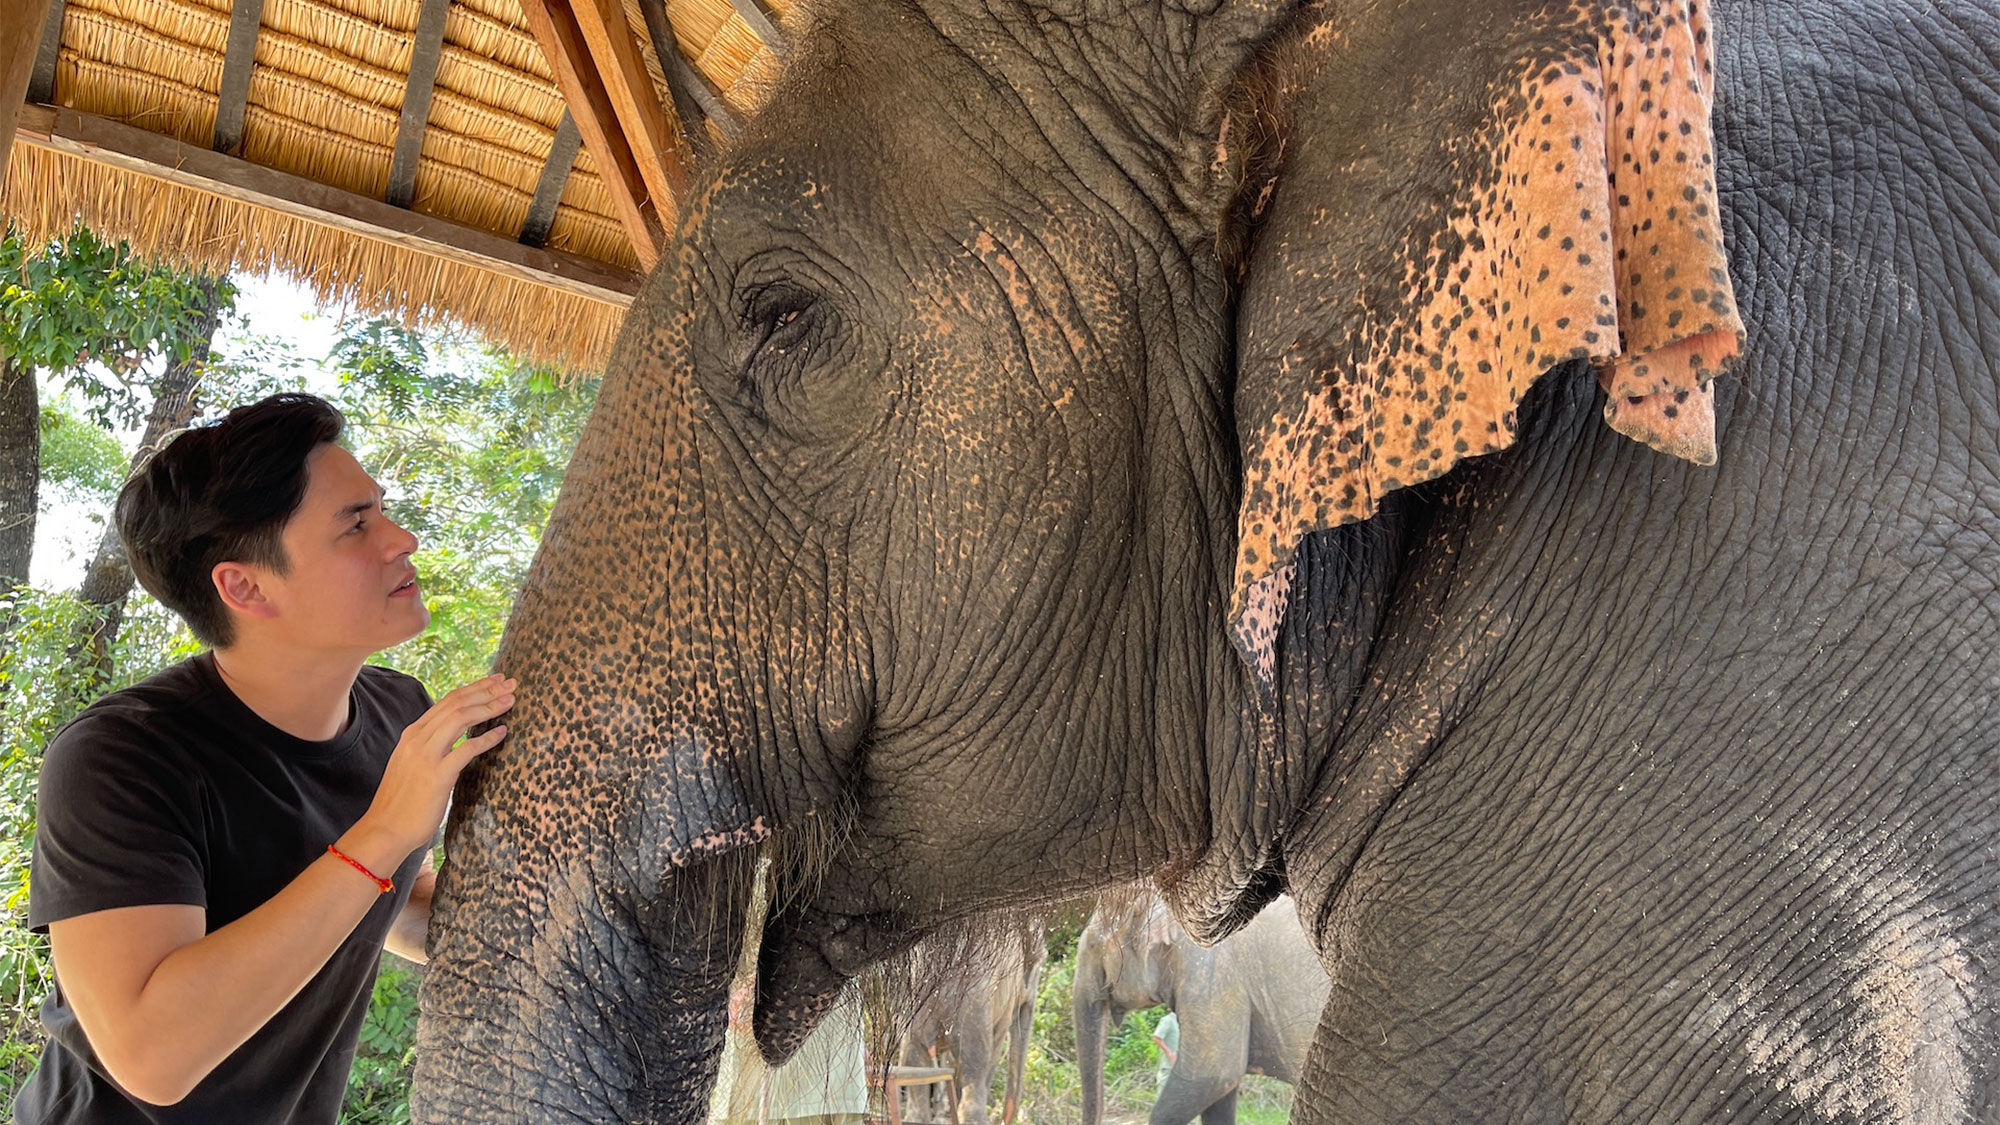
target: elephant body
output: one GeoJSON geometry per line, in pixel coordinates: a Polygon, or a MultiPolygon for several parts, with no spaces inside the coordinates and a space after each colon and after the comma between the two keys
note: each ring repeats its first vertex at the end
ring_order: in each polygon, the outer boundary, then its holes
{"type": "MultiPolygon", "coordinates": [[[[1013,1124],[1019,1108],[1041,970],[1047,954],[1040,924],[1012,926],[997,944],[927,943],[914,950],[912,966],[914,1004],[903,1033],[902,1063],[911,1066],[951,1066],[958,1092],[954,1119],[965,1125],[987,1125],[991,1082],[1004,1048],[1008,1059],[1001,1121],[1013,1124]]],[[[912,1091],[913,1120],[938,1120],[928,1091],[912,1091]]]]}
{"type": "Polygon", "coordinates": [[[1150,1125],[1184,1125],[1199,1116],[1204,1125],[1233,1125],[1238,1086],[1244,1074],[1263,1074],[1296,1084],[1328,993],[1324,973],[1300,925],[1292,900],[1282,896],[1243,928],[1208,949],[1195,942],[1156,895],[1147,893],[1110,899],[1101,904],[1078,941],[1074,1001],[1084,1125],[1102,1125],[1106,1030],[1132,1011],[1163,1004],[1171,1008],[1179,1024],[1179,1046],[1150,1115],[1150,1125]]]}
{"type": "Polygon", "coordinates": [[[2000,381],[2000,12],[1990,0],[1525,0],[824,2],[799,14],[793,52],[769,101],[682,202],[674,245],[637,300],[499,658],[522,683],[507,746],[466,774],[446,836],[412,1101],[415,1121],[698,1121],[720,1046],[753,855],[771,855],[778,886],[761,938],[754,1028],[767,1056],[784,1058],[854,975],[962,919],[1152,876],[1190,932],[1213,941],[1289,890],[1331,986],[1293,1107],[1298,1122],[1990,1122],[2000,1101],[2000,381]]]}

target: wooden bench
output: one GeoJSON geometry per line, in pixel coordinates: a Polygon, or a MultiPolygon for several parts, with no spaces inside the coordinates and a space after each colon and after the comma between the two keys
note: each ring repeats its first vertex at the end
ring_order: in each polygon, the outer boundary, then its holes
{"type": "Polygon", "coordinates": [[[950,1106],[956,1107],[958,1099],[954,1070],[947,1067],[890,1066],[886,1068],[869,1068],[870,1082],[881,1092],[888,1125],[903,1125],[900,1107],[900,1093],[904,1088],[913,1086],[942,1085],[950,1106]]]}

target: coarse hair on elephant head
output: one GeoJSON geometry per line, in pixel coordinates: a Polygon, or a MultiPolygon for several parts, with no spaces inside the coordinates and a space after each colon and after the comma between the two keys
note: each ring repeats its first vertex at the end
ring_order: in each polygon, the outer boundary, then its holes
{"type": "MultiPolygon", "coordinates": [[[[1692,471],[1600,435],[1596,419],[1691,462],[1713,461],[1714,386],[1740,335],[1716,217],[1707,5],[1696,0],[1342,0],[1043,0],[825,0],[793,13],[791,56],[768,102],[680,202],[675,238],[634,305],[498,660],[522,685],[508,745],[466,775],[447,834],[413,1103],[417,1120],[696,1121],[706,1103],[755,846],[776,849],[777,887],[761,944],[754,1028],[768,1057],[783,1059],[848,979],[956,919],[1151,876],[1198,938],[1221,937],[1290,885],[1328,958],[1395,945],[1338,912],[1363,854],[1428,762],[1502,697],[1484,686],[1528,667],[1540,717],[1588,713],[1603,729],[1537,746],[1628,745],[1679,725],[1648,709],[1675,635],[1598,629],[1632,610],[1567,600],[1659,582],[1661,605],[1692,604],[1672,563],[1710,556],[1603,497],[1659,496],[1654,511],[1753,501],[1755,482],[1692,471]],[[1510,446],[1525,428],[1532,439],[1422,491],[1460,459],[1510,446]],[[1564,620],[1591,623],[1580,652],[1554,634],[1564,620]],[[1584,503],[1589,534],[1549,520],[1584,503]]],[[[1757,651],[1723,636],[1785,600],[1765,598],[1710,632],[1717,656],[1757,651]]]]}

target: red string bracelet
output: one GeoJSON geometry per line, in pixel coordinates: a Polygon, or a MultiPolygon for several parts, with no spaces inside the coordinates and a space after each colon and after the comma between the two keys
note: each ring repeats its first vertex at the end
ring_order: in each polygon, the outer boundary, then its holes
{"type": "Polygon", "coordinates": [[[378,876],[370,869],[350,856],[341,851],[333,844],[329,844],[327,850],[376,883],[381,893],[391,893],[395,889],[392,881],[378,876]]]}

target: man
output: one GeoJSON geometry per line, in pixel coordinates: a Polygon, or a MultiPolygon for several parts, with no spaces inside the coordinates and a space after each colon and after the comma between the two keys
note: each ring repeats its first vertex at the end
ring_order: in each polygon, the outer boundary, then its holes
{"type": "Polygon", "coordinates": [[[497,675],[455,689],[433,706],[415,679],[364,663],[372,654],[419,634],[429,621],[410,558],[417,540],[385,516],[380,487],[337,442],[344,420],[330,405],[308,395],[276,395],[178,437],[128,482],[117,503],[117,524],[140,583],[184,619],[209,650],[98,702],[51,740],[42,771],[28,924],[50,934],[57,989],[42,1011],[51,1042],[14,1106],[19,1125],[128,1122],[334,1123],[382,947],[421,961],[433,878],[426,859],[459,771],[505,735],[502,727],[459,741],[466,730],[509,709],[515,683],[497,675]]]}

